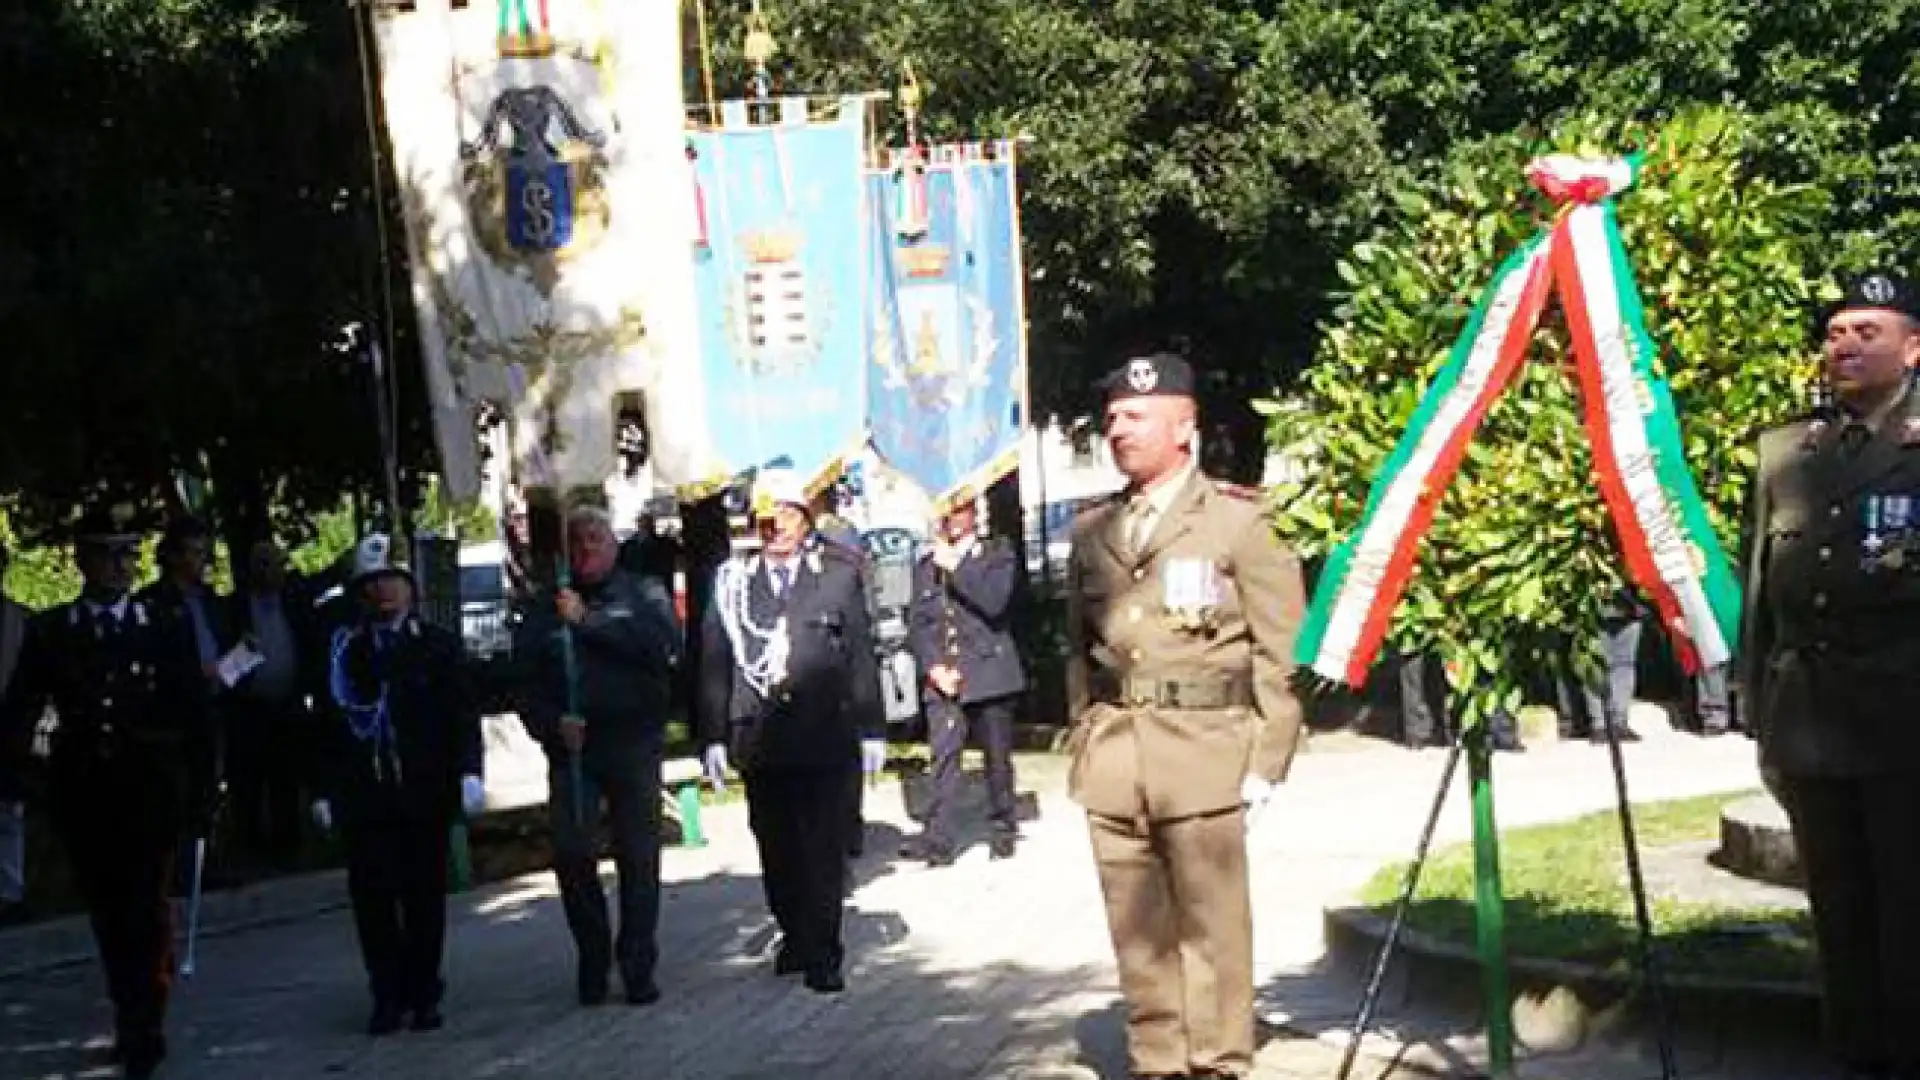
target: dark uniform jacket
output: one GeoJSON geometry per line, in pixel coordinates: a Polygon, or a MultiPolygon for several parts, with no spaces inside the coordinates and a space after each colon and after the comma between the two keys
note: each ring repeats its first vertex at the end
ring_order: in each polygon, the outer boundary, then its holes
{"type": "Polygon", "coordinates": [[[1868,513],[1877,508],[1883,519],[1875,530],[1882,553],[1920,537],[1920,396],[1910,391],[1865,446],[1849,459],[1840,444],[1846,418],[1804,420],[1763,434],[1746,541],[1746,587],[1738,665],[1764,765],[1785,775],[1850,777],[1920,770],[1920,727],[1914,717],[1920,698],[1920,550],[1887,559],[1902,565],[1870,565],[1868,513]]]}
{"type": "MultiPolygon", "coordinates": [[[[661,582],[617,568],[597,586],[575,585],[589,613],[572,631],[579,684],[577,708],[589,725],[586,754],[636,747],[660,749],[673,690],[673,674],[681,653],[681,635],[670,597],[661,582]]],[[[559,750],[558,727],[567,707],[564,659],[560,634],[563,624],[550,597],[536,601],[516,637],[515,656],[522,669],[519,694],[520,715],[531,737],[552,753],[559,750]]]]}
{"type": "Polygon", "coordinates": [[[911,650],[921,673],[941,664],[955,667],[964,678],[959,699],[963,703],[983,702],[1021,693],[1026,687],[1025,672],[1008,623],[1016,579],[1016,558],[1009,544],[982,540],[948,573],[937,568],[930,553],[918,560],[914,567],[913,598],[909,614],[911,650]]]}
{"type": "MultiPolygon", "coordinates": [[[[280,592],[280,608],[294,639],[299,669],[298,680],[301,695],[310,694],[317,699],[324,693],[326,674],[325,667],[328,627],[324,615],[316,606],[314,596],[304,587],[289,583],[280,592]]],[[[252,593],[240,589],[226,599],[225,626],[231,633],[235,643],[257,640],[252,593]]],[[[243,680],[237,688],[246,691],[248,680],[243,680]]]]}
{"type": "MultiPolygon", "coordinates": [[[[189,608],[182,590],[169,580],[161,578],[136,594],[136,599],[161,612],[170,620],[182,620],[191,637],[195,631],[189,608]]],[[[231,616],[230,598],[219,597],[209,585],[203,588],[204,612],[215,646],[214,659],[218,659],[237,643],[231,616]]]]}
{"type": "Polygon", "coordinates": [[[24,648],[30,615],[24,607],[6,596],[0,594],[0,802],[20,801],[24,795],[37,716],[17,725],[8,724],[7,700],[24,648]]]}
{"type": "MultiPolygon", "coordinates": [[[[484,752],[478,712],[460,636],[410,615],[395,626],[379,627],[383,641],[376,647],[374,630],[367,627],[339,631],[350,635],[340,658],[342,687],[332,688],[323,700],[316,788],[333,805],[336,818],[348,826],[399,818],[411,821],[450,820],[458,813],[461,777],[482,774],[484,752]],[[363,739],[356,734],[353,719],[335,696],[343,688],[350,703],[372,706],[385,685],[387,694],[388,733],[363,739]]],[[[329,646],[330,659],[339,645],[329,646]]]]}
{"type": "Polygon", "coordinates": [[[3,716],[9,741],[17,745],[21,732],[30,732],[49,703],[58,715],[48,767],[57,812],[85,802],[106,812],[126,811],[129,824],[175,830],[191,823],[192,816],[205,808],[213,777],[212,738],[206,705],[210,689],[200,667],[192,629],[174,613],[130,597],[118,618],[101,618],[85,599],[57,607],[31,620],[3,716]]]}
{"type": "Polygon", "coordinates": [[[787,680],[763,698],[741,671],[719,607],[724,597],[717,588],[702,625],[699,713],[705,742],[725,742],[735,763],[744,770],[841,766],[857,760],[861,738],[882,738],[885,724],[867,595],[856,555],[837,545],[815,540],[794,563],[797,571],[783,601],[775,598],[765,562],[757,556],[735,559],[721,573],[746,573],[748,616],[756,626],[771,627],[784,614],[790,643],[787,680]]]}

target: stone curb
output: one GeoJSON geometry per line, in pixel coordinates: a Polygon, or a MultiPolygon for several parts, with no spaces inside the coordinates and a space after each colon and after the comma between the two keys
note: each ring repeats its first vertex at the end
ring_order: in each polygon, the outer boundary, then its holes
{"type": "Polygon", "coordinates": [[[1805,884],[1789,819],[1776,800],[1771,795],[1757,795],[1736,802],[1723,809],[1720,820],[1720,849],[1717,858],[1730,872],[1755,880],[1784,887],[1804,889],[1805,884]]]}
{"type": "MultiPolygon", "coordinates": [[[[1667,974],[1663,980],[1677,1031],[1736,1038],[1740,1032],[1761,1029],[1817,1040],[1820,1034],[1820,995],[1813,983],[1715,976],[1667,974]]],[[[1589,1032],[1613,1026],[1625,1011],[1633,1014],[1635,1024],[1650,1020],[1638,1001],[1638,978],[1634,973],[1559,960],[1515,956],[1509,958],[1509,992],[1516,998],[1572,995],[1589,1032]]],[[[1449,1007],[1481,1014],[1481,967],[1474,949],[1404,926],[1388,974],[1394,996],[1412,1005],[1449,1007]]],[[[1366,979],[1391,921],[1350,901],[1323,910],[1328,965],[1366,979]]]]}
{"type": "MultiPolygon", "coordinates": [[[[332,870],[271,880],[234,889],[207,893],[203,900],[200,928],[201,937],[214,937],[254,928],[305,919],[347,907],[345,870],[332,870]]],[[[63,967],[92,963],[97,955],[88,919],[83,915],[60,917],[0,931],[0,982],[63,967]]]]}

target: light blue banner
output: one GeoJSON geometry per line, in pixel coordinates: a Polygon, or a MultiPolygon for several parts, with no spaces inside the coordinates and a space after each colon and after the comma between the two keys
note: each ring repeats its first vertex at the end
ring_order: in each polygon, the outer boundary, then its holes
{"type": "Polygon", "coordinates": [[[901,190],[902,177],[894,171],[872,171],[868,178],[869,243],[873,282],[869,319],[871,369],[868,374],[868,413],[876,452],[941,504],[963,487],[978,493],[1018,465],[1025,388],[1022,283],[1014,172],[1009,146],[989,156],[978,146],[937,147],[925,177],[924,200],[901,190]]]}
{"type": "Polygon", "coordinates": [[[838,476],[843,460],[865,443],[866,297],[867,274],[864,226],[863,102],[843,102],[837,121],[744,126],[744,109],[727,110],[729,125],[691,134],[696,174],[707,217],[708,243],[694,258],[708,437],[724,469],[736,474],[782,456],[814,482],[838,476]]]}

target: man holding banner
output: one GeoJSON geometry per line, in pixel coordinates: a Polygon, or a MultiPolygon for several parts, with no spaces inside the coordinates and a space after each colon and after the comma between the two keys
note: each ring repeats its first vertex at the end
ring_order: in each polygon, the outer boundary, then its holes
{"type": "Polygon", "coordinates": [[[1278,540],[1251,493],[1216,482],[1196,469],[1194,373],[1178,356],[1133,358],[1107,381],[1107,435],[1116,465],[1130,482],[1123,496],[1082,516],[1075,526],[1068,575],[1070,793],[1086,809],[1129,1015],[1131,1069],[1140,1076],[1235,1077],[1251,1073],[1253,1047],[1252,923],[1245,832],[1287,772],[1301,732],[1301,705],[1289,689],[1305,592],[1298,561],[1278,540]]]}
{"type": "Polygon", "coordinates": [[[1830,1045],[1853,1077],[1920,1077],[1920,929],[1913,921],[1920,902],[1920,732],[1911,713],[1920,696],[1920,396],[1909,388],[1920,360],[1920,297],[1908,283],[1878,272],[1856,280],[1826,320],[1825,362],[1838,403],[1835,412],[1775,428],[1762,435],[1748,536],[1747,591],[1739,658],[1764,772],[1789,813],[1811,900],[1830,1045]]]}
{"type": "Polygon", "coordinates": [[[568,514],[565,533],[573,587],[559,590],[549,603],[535,605],[517,637],[516,653],[526,667],[519,694],[523,723],[548,758],[555,873],[578,954],[577,991],[582,1005],[601,1005],[609,994],[610,969],[617,962],[628,1003],[648,1006],[660,997],[654,975],[660,896],[661,773],[666,722],[681,645],[679,627],[666,586],[655,578],[635,576],[617,564],[619,548],[610,517],[598,507],[583,506],[568,514]],[[599,874],[599,825],[605,800],[619,878],[619,927],[615,936],[599,874]],[[571,632],[577,647],[577,672],[569,672],[560,638],[571,632]],[[568,679],[578,678],[577,699],[570,712],[568,679]]]}

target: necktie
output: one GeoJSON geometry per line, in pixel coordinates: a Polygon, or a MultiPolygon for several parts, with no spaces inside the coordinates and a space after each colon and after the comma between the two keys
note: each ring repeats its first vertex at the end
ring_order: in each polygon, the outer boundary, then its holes
{"type": "Polygon", "coordinates": [[[1857,456],[1872,438],[1872,431],[1863,423],[1851,420],[1841,432],[1840,447],[1844,458],[1851,459],[1857,456]]]}
{"type": "Polygon", "coordinates": [[[775,598],[784,598],[788,588],[791,572],[790,568],[785,566],[772,568],[773,591],[775,598]]]}
{"type": "Polygon", "coordinates": [[[1129,551],[1136,554],[1142,551],[1151,534],[1153,519],[1153,508],[1151,503],[1146,497],[1136,497],[1130,503],[1128,509],[1127,536],[1129,551]]]}

